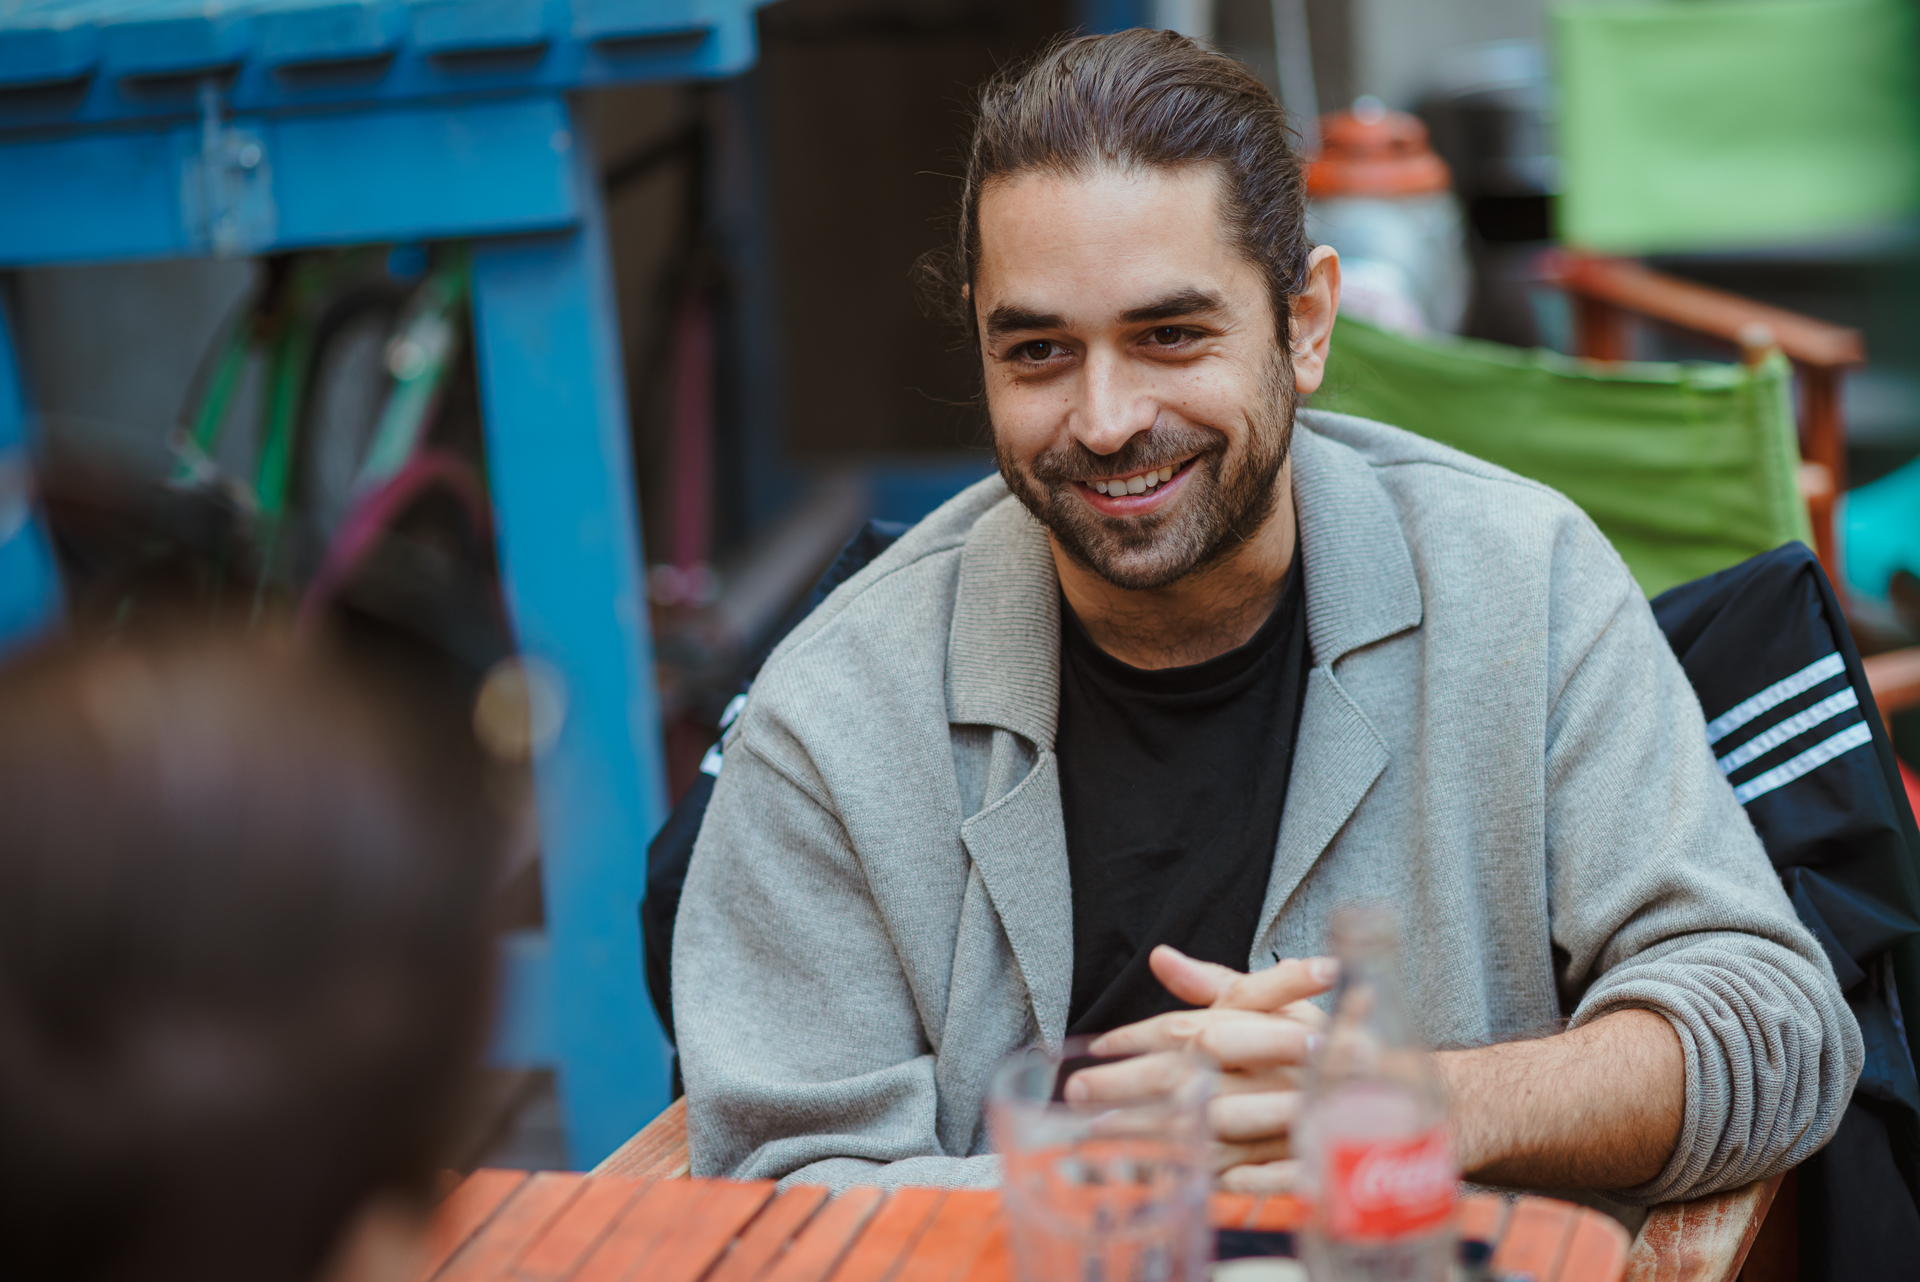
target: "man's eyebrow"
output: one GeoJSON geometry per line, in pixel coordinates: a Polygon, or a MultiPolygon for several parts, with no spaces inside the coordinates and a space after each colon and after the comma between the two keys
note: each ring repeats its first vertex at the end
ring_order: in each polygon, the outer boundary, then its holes
{"type": "Polygon", "coordinates": [[[1217,295],[1198,288],[1187,288],[1168,295],[1151,303],[1131,309],[1121,315],[1121,321],[1131,324],[1178,319],[1215,313],[1224,309],[1224,301],[1217,295]]]}
{"type": "Polygon", "coordinates": [[[1015,305],[1003,304],[994,308],[987,317],[986,332],[991,339],[1012,333],[1040,330],[1055,330],[1064,328],[1063,318],[1056,314],[1040,313],[1015,305]]]}

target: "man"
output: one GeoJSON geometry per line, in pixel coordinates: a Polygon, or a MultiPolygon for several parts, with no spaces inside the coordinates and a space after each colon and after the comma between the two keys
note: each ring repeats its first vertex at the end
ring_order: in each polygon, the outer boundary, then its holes
{"type": "MultiPolygon", "coordinates": [[[[1318,954],[1332,908],[1359,898],[1399,908],[1411,1005],[1449,1092],[1462,1165],[1479,1180],[1660,1201],[1736,1185],[1794,1164],[1826,1140],[1860,1066],[1860,1039],[1821,950],[1799,924],[1707,747],[1700,709],[1630,575],[1588,520],[1554,492],[1388,426],[1293,408],[1320,384],[1340,288],[1337,256],[1304,240],[1301,179],[1279,107],[1237,63],[1169,33],[1134,32],[1069,41],[983,91],[948,278],[976,338],[1000,472],[940,509],[841,589],[781,646],[734,727],[677,918],[674,994],[695,1171],[830,1183],[991,1183],[980,1105],[992,1066],[1014,1046],[1098,1031],[1115,1051],[1192,1042],[1229,1070],[1211,1114],[1226,1188],[1284,1187],[1299,1077],[1334,969],[1318,954]]],[[[1073,1091],[1113,1090],[1123,1065],[1077,1076],[1073,1091]]]]}

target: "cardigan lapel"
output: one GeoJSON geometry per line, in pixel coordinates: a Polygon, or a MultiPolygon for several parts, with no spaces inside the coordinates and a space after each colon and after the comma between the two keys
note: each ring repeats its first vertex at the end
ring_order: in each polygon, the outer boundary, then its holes
{"type": "Polygon", "coordinates": [[[962,551],[948,656],[948,698],[950,721],[955,724],[994,725],[1015,731],[1043,750],[1052,750],[1059,702],[1060,626],[1060,588],[1045,530],[1011,494],[980,516],[968,533],[962,551]]]}
{"type": "Polygon", "coordinates": [[[1335,674],[1335,663],[1353,651],[1420,625],[1423,615],[1422,599],[1406,538],[1390,499],[1360,455],[1312,431],[1314,413],[1303,410],[1294,438],[1294,491],[1304,569],[1307,623],[1313,663],[1306,687],[1284,812],[1269,883],[1254,940],[1256,958],[1285,904],[1384,771],[1390,759],[1385,742],[1335,674]]]}
{"type": "Polygon", "coordinates": [[[1056,756],[1043,751],[1031,771],[1005,795],[962,823],[961,837],[999,917],[1028,993],[1042,1041],[1049,1047],[1058,1047],[1066,1029],[1073,973],[1072,901],[1056,756]]]}
{"type": "Polygon", "coordinates": [[[999,795],[986,795],[981,811],[963,822],[961,838],[980,873],[1027,987],[1037,1026],[1046,1045],[1057,1047],[1065,1032],[1073,972],[1072,899],[1054,743],[1059,697],[1060,624],[1057,574],[1043,527],[1011,496],[981,516],[969,533],[962,554],[948,664],[948,705],[952,724],[990,725],[1014,732],[1033,746],[1035,765],[999,795]]]}

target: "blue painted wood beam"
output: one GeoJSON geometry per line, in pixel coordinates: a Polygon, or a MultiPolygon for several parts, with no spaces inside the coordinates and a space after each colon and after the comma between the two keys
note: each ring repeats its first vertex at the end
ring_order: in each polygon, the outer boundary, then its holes
{"type": "MultiPolygon", "coordinates": [[[[572,226],[582,215],[573,173],[575,143],[564,103],[556,94],[531,97],[330,112],[284,118],[238,117],[231,125],[259,139],[265,196],[273,212],[270,232],[244,245],[246,252],[268,252],[322,245],[482,236],[572,226]]],[[[211,248],[206,229],[189,218],[195,193],[192,163],[203,145],[199,124],[11,140],[0,135],[0,191],[33,194],[0,201],[0,266],[202,255],[211,248]]]]}
{"type": "Polygon", "coordinates": [[[644,892],[646,844],[666,813],[663,759],[619,341],[598,183],[583,143],[574,149],[576,191],[583,217],[577,230],[480,242],[473,260],[474,319],[490,481],[496,512],[502,577],[521,651],[559,674],[566,709],[558,740],[537,759],[551,1034],[573,1162],[591,1167],[669,1102],[668,1048],[645,992],[633,908],[644,892]]]}
{"type": "Polygon", "coordinates": [[[62,612],[62,592],[51,548],[34,506],[27,403],[16,362],[4,295],[0,293],[0,652],[24,644],[57,624],[62,612]]]}
{"type": "Polygon", "coordinates": [[[195,79],[215,75],[234,111],[283,114],[331,105],[433,101],[503,92],[554,91],[644,80],[721,78],[750,68],[757,54],[753,0],[730,4],[714,0],[273,0],[251,4],[201,0],[63,0],[0,10],[0,130],[73,127],[186,118],[197,112],[195,79]]]}
{"type": "Polygon", "coordinates": [[[1146,0],[1075,0],[1074,11],[1076,24],[1080,30],[1090,33],[1109,33],[1139,27],[1156,25],[1153,21],[1152,5],[1146,0]]]}

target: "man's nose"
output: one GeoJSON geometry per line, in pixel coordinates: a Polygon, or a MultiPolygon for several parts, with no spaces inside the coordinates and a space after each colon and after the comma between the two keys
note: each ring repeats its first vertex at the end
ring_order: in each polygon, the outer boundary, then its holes
{"type": "Polygon", "coordinates": [[[1072,435],[1094,453],[1102,456],[1114,453],[1134,436],[1153,427],[1160,407],[1143,381],[1131,376],[1126,363],[1113,354],[1097,351],[1091,352],[1085,366],[1082,402],[1072,421],[1072,435]]]}

